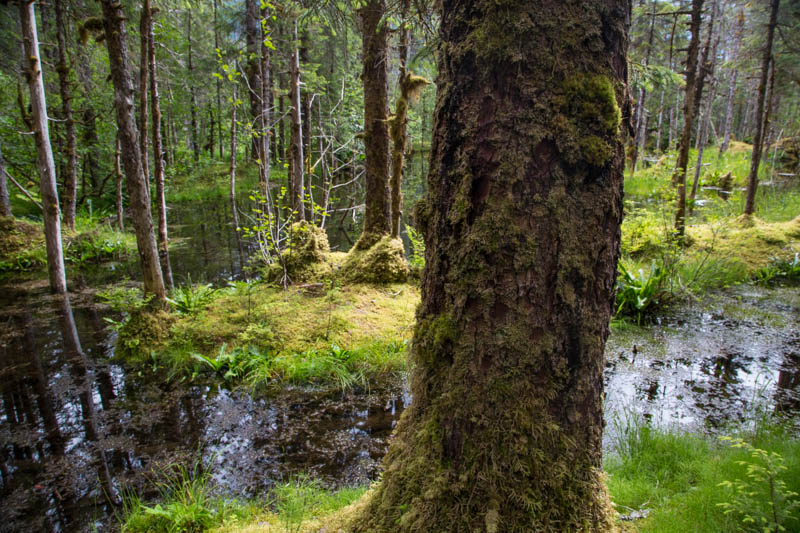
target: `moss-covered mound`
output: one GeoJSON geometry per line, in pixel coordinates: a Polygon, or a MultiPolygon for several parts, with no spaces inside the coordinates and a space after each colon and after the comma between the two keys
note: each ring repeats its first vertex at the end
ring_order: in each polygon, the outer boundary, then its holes
{"type": "Polygon", "coordinates": [[[370,247],[366,249],[361,249],[358,242],[349,253],[340,271],[341,279],[349,283],[391,283],[404,282],[409,276],[409,267],[405,257],[403,245],[401,239],[394,239],[387,235],[383,237],[370,247]]]}
{"type": "Polygon", "coordinates": [[[116,349],[116,355],[123,358],[136,361],[147,360],[152,352],[161,348],[169,338],[172,324],[177,320],[176,316],[162,310],[154,310],[140,309],[131,312],[129,317],[120,329],[116,349]]]}
{"type": "MultiPolygon", "coordinates": [[[[321,280],[329,277],[333,269],[327,260],[330,250],[328,239],[325,230],[311,223],[302,220],[291,225],[289,242],[282,256],[285,265],[289,283],[300,283],[321,280]]],[[[283,265],[278,261],[266,268],[265,276],[269,282],[283,282],[283,265]]]]}
{"type": "Polygon", "coordinates": [[[42,226],[11,217],[0,217],[0,271],[19,270],[25,270],[41,266],[46,263],[46,256],[44,252],[44,238],[42,226]]]}

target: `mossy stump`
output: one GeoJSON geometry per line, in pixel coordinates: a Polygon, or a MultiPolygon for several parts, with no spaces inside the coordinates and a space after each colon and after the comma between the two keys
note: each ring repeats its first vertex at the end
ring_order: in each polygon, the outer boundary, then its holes
{"type": "MultiPolygon", "coordinates": [[[[331,251],[325,230],[307,221],[299,221],[291,225],[288,245],[283,251],[282,257],[286,267],[286,272],[291,283],[306,282],[323,279],[330,276],[332,269],[326,260],[326,256],[331,251]]],[[[283,266],[279,261],[268,266],[265,272],[265,278],[269,281],[281,281],[283,273],[283,266]]]]}
{"type": "Polygon", "coordinates": [[[348,254],[340,271],[340,277],[343,281],[351,283],[375,283],[380,284],[402,282],[407,280],[409,273],[409,267],[405,257],[403,244],[401,240],[387,235],[381,236],[376,240],[368,234],[360,239],[348,254]],[[370,241],[374,242],[370,246],[364,244],[370,241]]]}

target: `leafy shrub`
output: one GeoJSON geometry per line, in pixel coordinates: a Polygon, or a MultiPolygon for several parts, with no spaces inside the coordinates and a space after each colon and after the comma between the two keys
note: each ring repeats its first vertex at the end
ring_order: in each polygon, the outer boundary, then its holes
{"type": "Polygon", "coordinates": [[[793,281],[800,280],[800,254],[796,253],[792,258],[773,258],[770,263],[757,271],[754,277],[755,282],[762,285],[768,285],[778,280],[793,281]]]}
{"type": "Polygon", "coordinates": [[[406,233],[411,244],[411,255],[409,261],[411,267],[416,270],[422,270],[425,265],[425,245],[423,237],[416,229],[409,225],[406,225],[406,233]]]}
{"type": "Polygon", "coordinates": [[[638,275],[630,272],[622,261],[617,265],[620,272],[617,281],[616,306],[616,315],[635,317],[638,324],[648,314],[660,306],[667,297],[667,292],[663,289],[668,277],[668,271],[652,260],[649,272],[645,273],[643,269],[638,269],[638,275]]]}
{"type": "Polygon", "coordinates": [[[214,298],[217,291],[211,284],[199,285],[190,285],[173,289],[167,301],[173,306],[174,310],[180,314],[189,315],[193,314],[201,310],[209,304],[214,298]]]}

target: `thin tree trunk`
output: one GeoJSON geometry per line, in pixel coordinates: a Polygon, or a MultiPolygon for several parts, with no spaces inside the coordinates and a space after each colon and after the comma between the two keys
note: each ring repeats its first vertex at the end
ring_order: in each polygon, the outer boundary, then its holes
{"type": "Polygon", "coordinates": [[[148,54],[149,46],[148,42],[150,35],[147,25],[150,11],[149,6],[141,10],[140,19],[140,49],[139,94],[139,119],[138,123],[139,137],[139,147],[142,159],[142,169],[145,181],[148,185],[148,194],[149,196],[150,176],[147,145],[148,145],[148,135],[147,131],[148,119],[148,65],[149,61],[148,54]]]}
{"type": "Polygon", "coordinates": [[[364,130],[366,185],[365,214],[362,235],[357,244],[358,248],[369,248],[383,236],[391,234],[391,203],[389,183],[390,166],[389,155],[389,138],[387,124],[388,94],[387,69],[388,57],[388,36],[387,25],[381,23],[386,11],[386,0],[368,0],[358,13],[361,22],[362,40],[362,76],[364,88],[364,130]]]}
{"type": "MultiPolygon", "coordinates": [[[[216,111],[218,128],[219,146],[219,156],[220,160],[224,159],[224,153],[223,146],[224,144],[223,137],[221,105],[221,80],[216,77],[216,111]]],[[[218,0],[214,0],[213,4],[214,26],[214,40],[215,50],[219,50],[219,37],[218,14],[218,0]]]]}
{"type": "Polygon", "coordinates": [[[1,147],[0,148],[0,216],[5,216],[7,217],[12,216],[12,212],[6,174],[5,164],[1,147]]]}
{"type": "Polygon", "coordinates": [[[194,73],[192,47],[192,19],[191,8],[187,12],[187,28],[188,50],[188,59],[187,63],[188,71],[190,94],[190,120],[191,132],[190,132],[194,161],[199,161],[200,149],[199,134],[197,114],[197,103],[196,92],[193,79],[194,73]]]}
{"type": "Polygon", "coordinates": [[[55,6],[58,52],[58,63],[56,69],[58,73],[63,116],[65,128],[67,158],[63,192],[63,214],[64,224],[70,228],[74,228],[76,212],[77,182],[77,156],[75,127],[72,113],[69,74],[70,69],[67,61],[66,52],[64,13],[63,0],[55,0],[55,6]]]}
{"type": "MultiPolygon", "coordinates": [[[[258,160],[262,159],[260,135],[263,130],[262,126],[261,115],[263,108],[261,101],[261,97],[263,93],[261,69],[261,44],[262,34],[259,16],[259,0],[245,0],[245,36],[248,56],[246,70],[247,81],[249,88],[248,94],[250,105],[250,114],[252,135],[250,145],[253,159],[258,160]]],[[[262,180],[261,184],[263,189],[263,177],[259,176],[262,180]]]]}
{"type": "MultiPolygon", "coordinates": [[[[738,75],[738,68],[734,67],[731,73],[730,83],[727,97],[726,112],[722,137],[722,142],[719,149],[718,158],[728,149],[732,130],[734,110],[734,100],[738,75]]],[[[743,11],[740,11],[737,17],[737,23],[736,32],[734,37],[733,50],[731,56],[731,62],[735,63],[738,59],[745,19],[743,11]]]]}
{"type": "Polygon", "coordinates": [[[54,158],[50,141],[47,111],[33,2],[26,0],[20,0],[19,5],[21,27],[25,57],[25,72],[30,92],[31,115],[37,154],[37,166],[40,178],[40,187],[42,200],[45,238],[50,288],[54,293],[65,293],[67,289],[63,254],[54,158]]]}
{"type": "Polygon", "coordinates": [[[232,216],[236,237],[237,246],[239,254],[240,267],[244,272],[244,250],[241,238],[241,229],[236,202],[236,168],[237,142],[236,131],[237,127],[236,118],[236,103],[238,96],[237,85],[233,84],[233,102],[231,120],[231,146],[229,188],[232,216]]]}
{"type": "Polygon", "coordinates": [[[158,235],[157,242],[162,273],[166,289],[171,290],[174,285],[168,246],[168,231],[166,211],[165,188],[165,176],[161,127],[162,118],[158,85],[152,13],[150,0],[144,0],[143,17],[143,25],[147,34],[147,63],[149,78],[149,89],[151,104],[152,117],[151,121],[157,208],[158,224],[158,235]]]}
{"type": "Polygon", "coordinates": [[[114,163],[115,175],[116,207],[118,227],[120,231],[124,231],[124,219],[123,196],[123,174],[121,168],[121,150],[119,132],[117,132],[115,143],[114,163]]]}
{"type": "Polygon", "coordinates": [[[400,62],[399,77],[400,95],[396,103],[394,116],[390,124],[390,137],[392,142],[391,181],[391,237],[398,238],[400,234],[400,220],[402,215],[403,201],[402,188],[407,137],[407,116],[410,103],[410,76],[406,69],[410,31],[409,23],[406,19],[409,6],[409,0],[404,0],[402,17],[403,23],[398,50],[400,62]]]}
{"type": "MultiPolygon", "coordinates": [[[[311,107],[312,99],[309,91],[301,89],[301,116],[303,147],[304,167],[307,195],[311,195],[311,181],[313,177],[311,173],[312,151],[312,132],[311,107]]],[[[298,69],[300,72],[300,66],[306,66],[309,62],[309,56],[308,31],[305,27],[300,37],[300,43],[298,69]]]]}
{"type": "Polygon", "coordinates": [[[673,183],[677,184],[677,194],[675,224],[675,230],[679,239],[683,239],[685,232],[686,200],[686,177],[692,129],[696,107],[695,100],[699,96],[697,80],[698,74],[697,69],[702,11],[704,0],[692,0],[692,9],[690,26],[691,36],[687,51],[686,68],[685,75],[686,79],[684,99],[684,122],[682,131],[676,168],[673,177],[673,183]]]}
{"type": "Polygon", "coordinates": [[[612,310],[622,208],[622,177],[625,159],[619,126],[621,115],[631,112],[624,88],[627,76],[626,43],[631,3],[613,0],[575,2],[475,0],[471,2],[442,2],[438,87],[428,195],[418,211],[426,246],[426,262],[411,354],[411,403],[398,424],[385,460],[383,477],[346,530],[358,532],[422,531],[497,532],[532,531],[543,532],[614,531],[615,519],[602,473],[604,347],[612,310]],[[599,144],[590,147],[580,142],[589,135],[599,144]],[[589,120],[582,111],[590,106],[595,110],[589,120]]]}
{"type": "Polygon", "coordinates": [[[122,166],[124,167],[130,202],[129,209],[135,230],[144,284],[145,292],[153,294],[160,306],[166,304],[166,293],[158,256],[149,199],[148,187],[142,168],[142,158],[139,148],[133,101],[133,83],[130,72],[130,64],[127,46],[127,35],[124,22],[125,16],[120,3],[116,0],[101,0],[111,76],[114,87],[114,105],[119,130],[122,166]]]}
{"type": "MultiPolygon", "coordinates": [[[[269,96],[271,60],[270,50],[266,43],[270,35],[266,26],[259,26],[260,35],[259,60],[260,82],[259,86],[260,92],[258,100],[259,108],[259,132],[258,143],[260,151],[260,179],[262,183],[264,198],[269,200],[271,173],[271,161],[269,132],[270,118],[269,96]]],[[[266,21],[270,19],[267,5],[263,4],[261,11],[261,20],[266,21]]],[[[271,213],[272,205],[269,201],[267,210],[271,213]]]]}
{"type": "Polygon", "coordinates": [[[747,186],[745,208],[744,213],[751,216],[755,210],[755,199],[758,183],[758,173],[762,152],[763,138],[768,126],[768,116],[765,111],[766,96],[768,77],[772,55],[772,48],[779,6],[779,0],[771,0],[770,18],[767,30],[767,38],[763,56],[761,73],[758,90],[758,99],[756,117],[756,129],[747,186]]]}
{"type": "Polygon", "coordinates": [[[293,22],[293,49],[290,61],[291,84],[290,88],[291,108],[291,145],[290,149],[291,167],[291,208],[296,214],[297,220],[306,220],[305,207],[304,164],[301,109],[300,80],[299,50],[297,46],[297,23],[296,18],[293,22]]]}
{"type": "MultiPolygon", "coordinates": [[[[641,87],[637,106],[635,128],[634,146],[631,163],[631,171],[633,175],[636,170],[639,154],[643,152],[646,141],[648,113],[645,105],[647,94],[645,88],[641,87]]],[[[648,66],[653,45],[656,10],[656,0],[652,1],[652,11],[650,19],[650,26],[646,54],[643,63],[645,70],[648,66]]]]}
{"type": "Polygon", "coordinates": [[[657,124],[656,135],[656,152],[659,153],[662,151],[661,147],[662,129],[664,110],[664,105],[665,91],[662,87],[659,102],[659,108],[657,124]]]}

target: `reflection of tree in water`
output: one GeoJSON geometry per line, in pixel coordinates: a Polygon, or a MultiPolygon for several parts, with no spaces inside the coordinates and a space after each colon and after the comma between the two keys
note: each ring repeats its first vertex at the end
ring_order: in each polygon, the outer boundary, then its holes
{"type": "Polygon", "coordinates": [[[787,342],[783,352],[783,360],[779,372],[777,383],[775,398],[775,411],[786,413],[800,411],[800,367],[800,334],[796,334],[787,342]]]}

